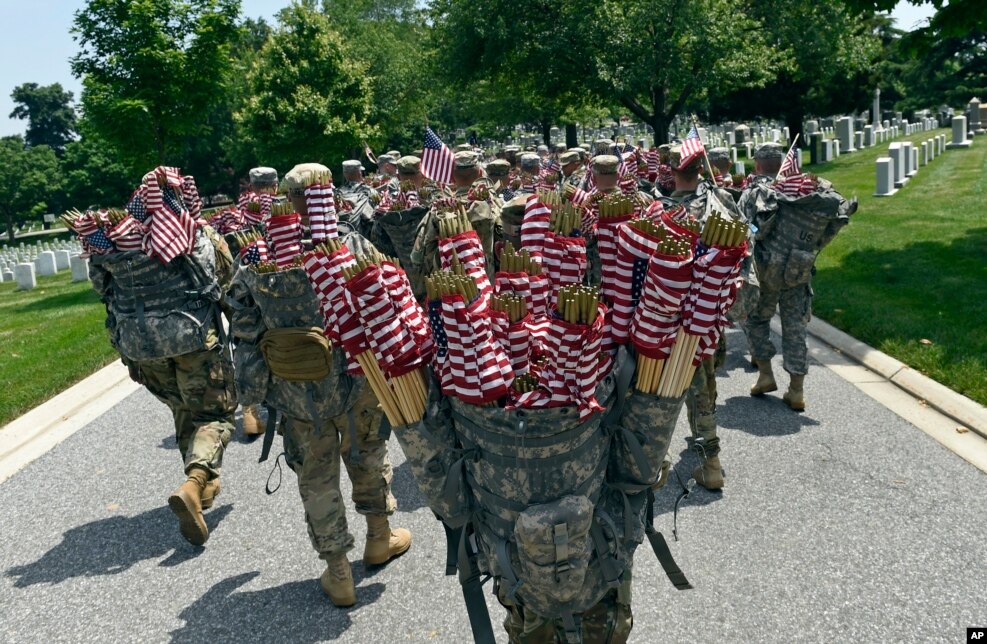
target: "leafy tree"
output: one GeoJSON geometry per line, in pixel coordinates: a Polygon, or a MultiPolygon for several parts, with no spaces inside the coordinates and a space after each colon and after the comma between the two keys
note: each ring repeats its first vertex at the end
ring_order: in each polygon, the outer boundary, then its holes
{"type": "Polygon", "coordinates": [[[43,213],[48,208],[51,197],[57,193],[59,186],[58,160],[52,149],[43,145],[26,147],[24,139],[19,135],[0,138],[0,211],[5,221],[9,241],[14,242],[15,223],[26,221],[43,213]]]}
{"type": "Polygon", "coordinates": [[[25,138],[28,146],[47,146],[60,154],[68,142],[72,140],[76,122],[76,114],[71,104],[73,96],[71,92],[65,91],[59,83],[40,87],[37,83],[24,83],[13,90],[11,97],[16,106],[8,117],[29,120],[25,138]]]}
{"type": "Polygon", "coordinates": [[[918,36],[910,35],[912,49],[907,50],[911,58],[900,76],[905,95],[896,107],[907,111],[934,107],[944,103],[953,107],[964,107],[972,97],[979,96],[984,101],[987,93],[987,29],[971,30],[961,36],[945,36],[943,32],[933,28],[918,36]]]}
{"type": "Polygon", "coordinates": [[[72,32],[82,51],[71,60],[73,73],[83,80],[83,110],[92,127],[114,148],[131,170],[141,171],[158,164],[179,165],[190,139],[209,135],[213,123],[201,117],[228,99],[226,91],[232,66],[231,55],[238,33],[239,0],[89,0],[86,7],[76,13],[72,32]]]}
{"type": "Polygon", "coordinates": [[[75,207],[81,210],[93,205],[104,206],[119,206],[126,202],[141,177],[141,173],[130,171],[119,159],[114,149],[105,141],[84,120],[79,123],[80,139],[68,144],[61,159],[59,168],[62,179],[60,200],[65,207],[75,207]]]}
{"type": "Polygon", "coordinates": [[[774,61],[774,53],[765,48],[759,23],[744,12],[746,4],[740,0],[543,0],[525,3],[502,0],[437,0],[434,12],[440,47],[447,69],[455,64],[455,72],[463,81],[494,74],[527,78],[548,97],[570,92],[575,95],[590,93],[599,101],[623,107],[654,128],[656,142],[665,143],[671,121],[689,104],[704,97],[708,89],[763,84],[774,61]]]}
{"type": "Polygon", "coordinates": [[[373,139],[379,131],[368,121],[372,112],[370,83],[366,76],[366,65],[355,58],[327,16],[319,12],[313,1],[292,4],[278,14],[278,26],[260,51],[245,79],[246,95],[235,115],[241,145],[250,148],[263,163],[284,170],[299,162],[319,162],[330,164],[360,148],[360,141],[373,139]]]}

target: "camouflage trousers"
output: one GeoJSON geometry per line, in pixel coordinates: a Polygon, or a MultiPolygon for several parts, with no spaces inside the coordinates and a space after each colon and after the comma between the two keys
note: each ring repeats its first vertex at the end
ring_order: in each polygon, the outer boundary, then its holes
{"type": "MultiPolygon", "coordinates": [[[[633,625],[633,617],[631,607],[631,569],[629,565],[625,571],[623,584],[616,589],[611,591],[598,603],[582,613],[580,619],[583,644],[623,644],[628,642],[633,625]]],[[[519,605],[504,600],[502,592],[498,592],[498,599],[508,612],[503,624],[511,644],[555,644],[566,641],[565,632],[561,620],[549,620],[519,605]]]]}
{"type": "Polygon", "coordinates": [[[706,456],[716,456],[719,452],[719,441],[716,430],[716,407],[717,389],[715,372],[725,354],[725,345],[721,336],[721,341],[714,356],[703,361],[697,369],[688,389],[685,402],[691,434],[696,441],[694,444],[696,449],[706,456]]]}
{"type": "Polygon", "coordinates": [[[323,560],[336,553],[346,553],[354,547],[354,540],[348,529],[345,506],[340,489],[340,458],[344,463],[352,485],[352,499],[358,513],[391,515],[396,509],[396,501],[391,492],[392,471],[386,444],[378,435],[382,413],[372,389],[367,385],[350,413],[324,420],[317,429],[312,423],[288,417],[285,424],[284,441],[287,464],[296,473],[311,542],[323,560]]]}
{"type": "Polygon", "coordinates": [[[751,349],[751,355],[754,360],[770,360],[776,353],[776,349],[770,337],[770,321],[777,309],[781,318],[783,363],[784,369],[789,373],[795,375],[806,375],[808,370],[806,336],[806,328],[811,318],[811,305],[813,294],[810,283],[792,288],[776,288],[769,284],[761,283],[760,288],[760,295],[756,306],[748,318],[745,329],[751,349]]]}
{"type": "Polygon", "coordinates": [[[145,360],[129,366],[138,372],[139,382],[172,410],[178,447],[184,462],[186,474],[193,466],[208,470],[211,479],[220,475],[224,451],[234,432],[234,413],[237,406],[233,367],[228,350],[217,342],[213,348],[172,358],[145,360]]]}

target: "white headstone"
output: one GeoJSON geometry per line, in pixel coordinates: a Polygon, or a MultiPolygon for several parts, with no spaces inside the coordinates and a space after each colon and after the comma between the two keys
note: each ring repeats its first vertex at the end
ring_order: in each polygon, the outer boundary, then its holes
{"type": "Polygon", "coordinates": [[[917,173],[917,168],[912,165],[913,155],[913,143],[906,141],[901,144],[902,146],[905,162],[905,174],[909,179],[917,173]]]}
{"type": "Polygon", "coordinates": [[[923,166],[927,166],[930,161],[929,146],[927,142],[921,142],[920,146],[921,152],[920,158],[923,166]]]}
{"type": "Polygon", "coordinates": [[[907,182],[906,169],[906,158],[904,154],[904,149],[901,143],[897,142],[889,144],[888,156],[893,160],[894,176],[894,187],[900,187],[907,182]]]}
{"type": "Polygon", "coordinates": [[[87,281],[89,278],[88,263],[88,258],[84,258],[78,255],[73,255],[70,260],[72,275],[72,281],[74,282],[87,281]]]}
{"type": "Polygon", "coordinates": [[[35,261],[38,276],[46,276],[55,275],[57,272],[57,267],[54,252],[45,250],[40,253],[35,261]]]}
{"type": "Polygon", "coordinates": [[[730,158],[732,163],[736,163],[737,161],[737,151],[736,147],[730,147],[730,158]]]}
{"type": "Polygon", "coordinates": [[[740,175],[745,175],[746,177],[746,172],[745,163],[741,161],[734,162],[734,173],[740,175]]]}
{"type": "Polygon", "coordinates": [[[926,142],[929,158],[930,161],[935,159],[936,155],[936,144],[934,139],[928,139],[926,142]]]}
{"type": "Polygon", "coordinates": [[[68,269],[70,266],[70,252],[67,250],[57,250],[53,253],[55,254],[56,267],[59,271],[68,269]]]}
{"type": "Polygon", "coordinates": [[[969,111],[970,115],[969,120],[969,131],[971,135],[979,135],[984,133],[983,125],[980,121],[980,102],[978,98],[974,97],[969,103],[969,111]]]}
{"type": "Polygon", "coordinates": [[[889,196],[895,194],[897,190],[894,179],[894,160],[889,157],[881,157],[876,160],[876,174],[877,176],[875,196],[889,196]]]}
{"type": "Polygon", "coordinates": [[[864,137],[862,131],[855,131],[854,136],[854,144],[855,148],[859,150],[864,147],[864,137]]]}
{"type": "Polygon", "coordinates": [[[952,119],[952,142],[946,147],[953,148],[969,147],[971,143],[967,138],[967,122],[965,116],[954,116],[952,119]]]}
{"type": "Polygon", "coordinates": [[[855,152],[854,141],[854,125],[852,117],[842,117],[836,121],[836,129],[841,151],[847,153],[855,152]]]}
{"type": "Polygon", "coordinates": [[[912,175],[917,174],[918,170],[919,156],[919,150],[915,146],[910,148],[911,155],[911,159],[910,159],[912,171],[912,175]]]}
{"type": "Polygon", "coordinates": [[[877,130],[881,129],[880,96],[880,89],[876,87],[874,91],[873,110],[872,108],[871,122],[877,130]]]}
{"type": "Polygon", "coordinates": [[[37,283],[35,273],[35,264],[27,263],[16,264],[14,271],[14,277],[17,283],[17,290],[30,290],[36,287],[37,283]]]}
{"type": "Polygon", "coordinates": [[[9,282],[14,281],[14,271],[9,268],[2,270],[2,282],[9,282]]]}
{"type": "Polygon", "coordinates": [[[872,125],[866,125],[863,131],[864,146],[871,147],[876,144],[874,128],[872,125]]]}
{"type": "Polygon", "coordinates": [[[841,141],[838,139],[832,139],[833,144],[834,158],[838,158],[841,154],[843,150],[842,149],[841,141]]]}

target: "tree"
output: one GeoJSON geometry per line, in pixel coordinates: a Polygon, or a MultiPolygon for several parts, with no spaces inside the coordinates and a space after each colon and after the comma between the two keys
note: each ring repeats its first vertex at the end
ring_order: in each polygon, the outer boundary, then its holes
{"type": "Polygon", "coordinates": [[[26,147],[24,139],[19,135],[0,138],[0,212],[3,216],[6,224],[8,239],[14,241],[15,223],[28,220],[43,213],[48,206],[48,202],[58,189],[58,160],[52,149],[43,145],[26,147]]]}
{"type": "Polygon", "coordinates": [[[13,90],[11,97],[16,105],[9,118],[28,119],[28,124],[25,139],[28,146],[48,146],[58,154],[62,152],[66,144],[71,141],[75,130],[76,118],[75,111],[71,104],[73,96],[71,92],[65,91],[59,83],[40,87],[37,83],[24,83],[13,90]]]}
{"type": "Polygon", "coordinates": [[[318,162],[329,164],[360,149],[360,142],[374,138],[379,130],[369,123],[372,97],[365,64],[355,58],[325,15],[319,12],[312,1],[292,5],[278,13],[278,26],[259,53],[246,77],[246,97],[234,116],[242,146],[251,148],[262,163],[285,170],[300,162],[318,162]]]}
{"type": "Polygon", "coordinates": [[[119,160],[113,148],[92,129],[83,119],[79,124],[80,139],[68,144],[60,161],[59,171],[62,178],[60,202],[66,207],[74,207],[81,210],[93,206],[119,206],[125,203],[141,177],[140,172],[132,172],[119,160]]]}
{"type": "Polygon", "coordinates": [[[83,80],[83,109],[85,116],[102,138],[114,147],[131,170],[141,171],[158,164],[179,165],[190,139],[209,135],[212,123],[201,117],[228,99],[227,90],[231,68],[231,52],[238,35],[239,0],[89,0],[86,8],[76,12],[72,32],[82,51],[71,60],[73,73],[83,80]]]}
{"type": "Polygon", "coordinates": [[[597,100],[620,106],[654,128],[656,143],[666,143],[671,122],[689,103],[699,101],[709,88],[764,84],[774,57],[765,47],[759,23],[745,13],[746,4],[740,0],[544,0],[522,3],[500,0],[439,0],[435,4],[435,17],[445,66],[456,65],[456,72],[464,81],[492,73],[528,77],[548,98],[568,92],[576,95],[590,92],[597,100]]]}
{"type": "Polygon", "coordinates": [[[901,85],[904,89],[904,98],[896,104],[898,108],[908,111],[926,108],[933,108],[944,103],[953,107],[963,108],[973,96],[987,97],[987,29],[972,30],[961,36],[945,36],[938,30],[933,28],[918,37],[910,35],[912,48],[906,50],[910,57],[901,77],[901,85]]]}

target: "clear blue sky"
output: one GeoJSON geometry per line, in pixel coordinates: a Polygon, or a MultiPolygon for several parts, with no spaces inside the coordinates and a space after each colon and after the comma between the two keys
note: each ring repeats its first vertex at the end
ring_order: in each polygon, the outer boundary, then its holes
{"type": "MultiPolygon", "coordinates": [[[[75,100],[79,99],[81,88],[79,81],[72,77],[68,61],[76,52],[76,45],[69,32],[75,12],[85,5],[84,0],[32,0],[28,2],[18,2],[14,0],[2,0],[4,21],[7,27],[0,43],[0,60],[7,61],[0,69],[0,136],[23,133],[27,122],[6,118],[14,108],[9,93],[19,84],[29,82],[45,85],[57,82],[74,94],[75,100]]],[[[934,12],[930,4],[917,7],[901,2],[893,13],[902,29],[910,30],[919,21],[929,17],[934,12]]],[[[290,0],[242,0],[243,15],[253,17],[263,17],[271,21],[278,10],[288,4],[290,0]]]]}

